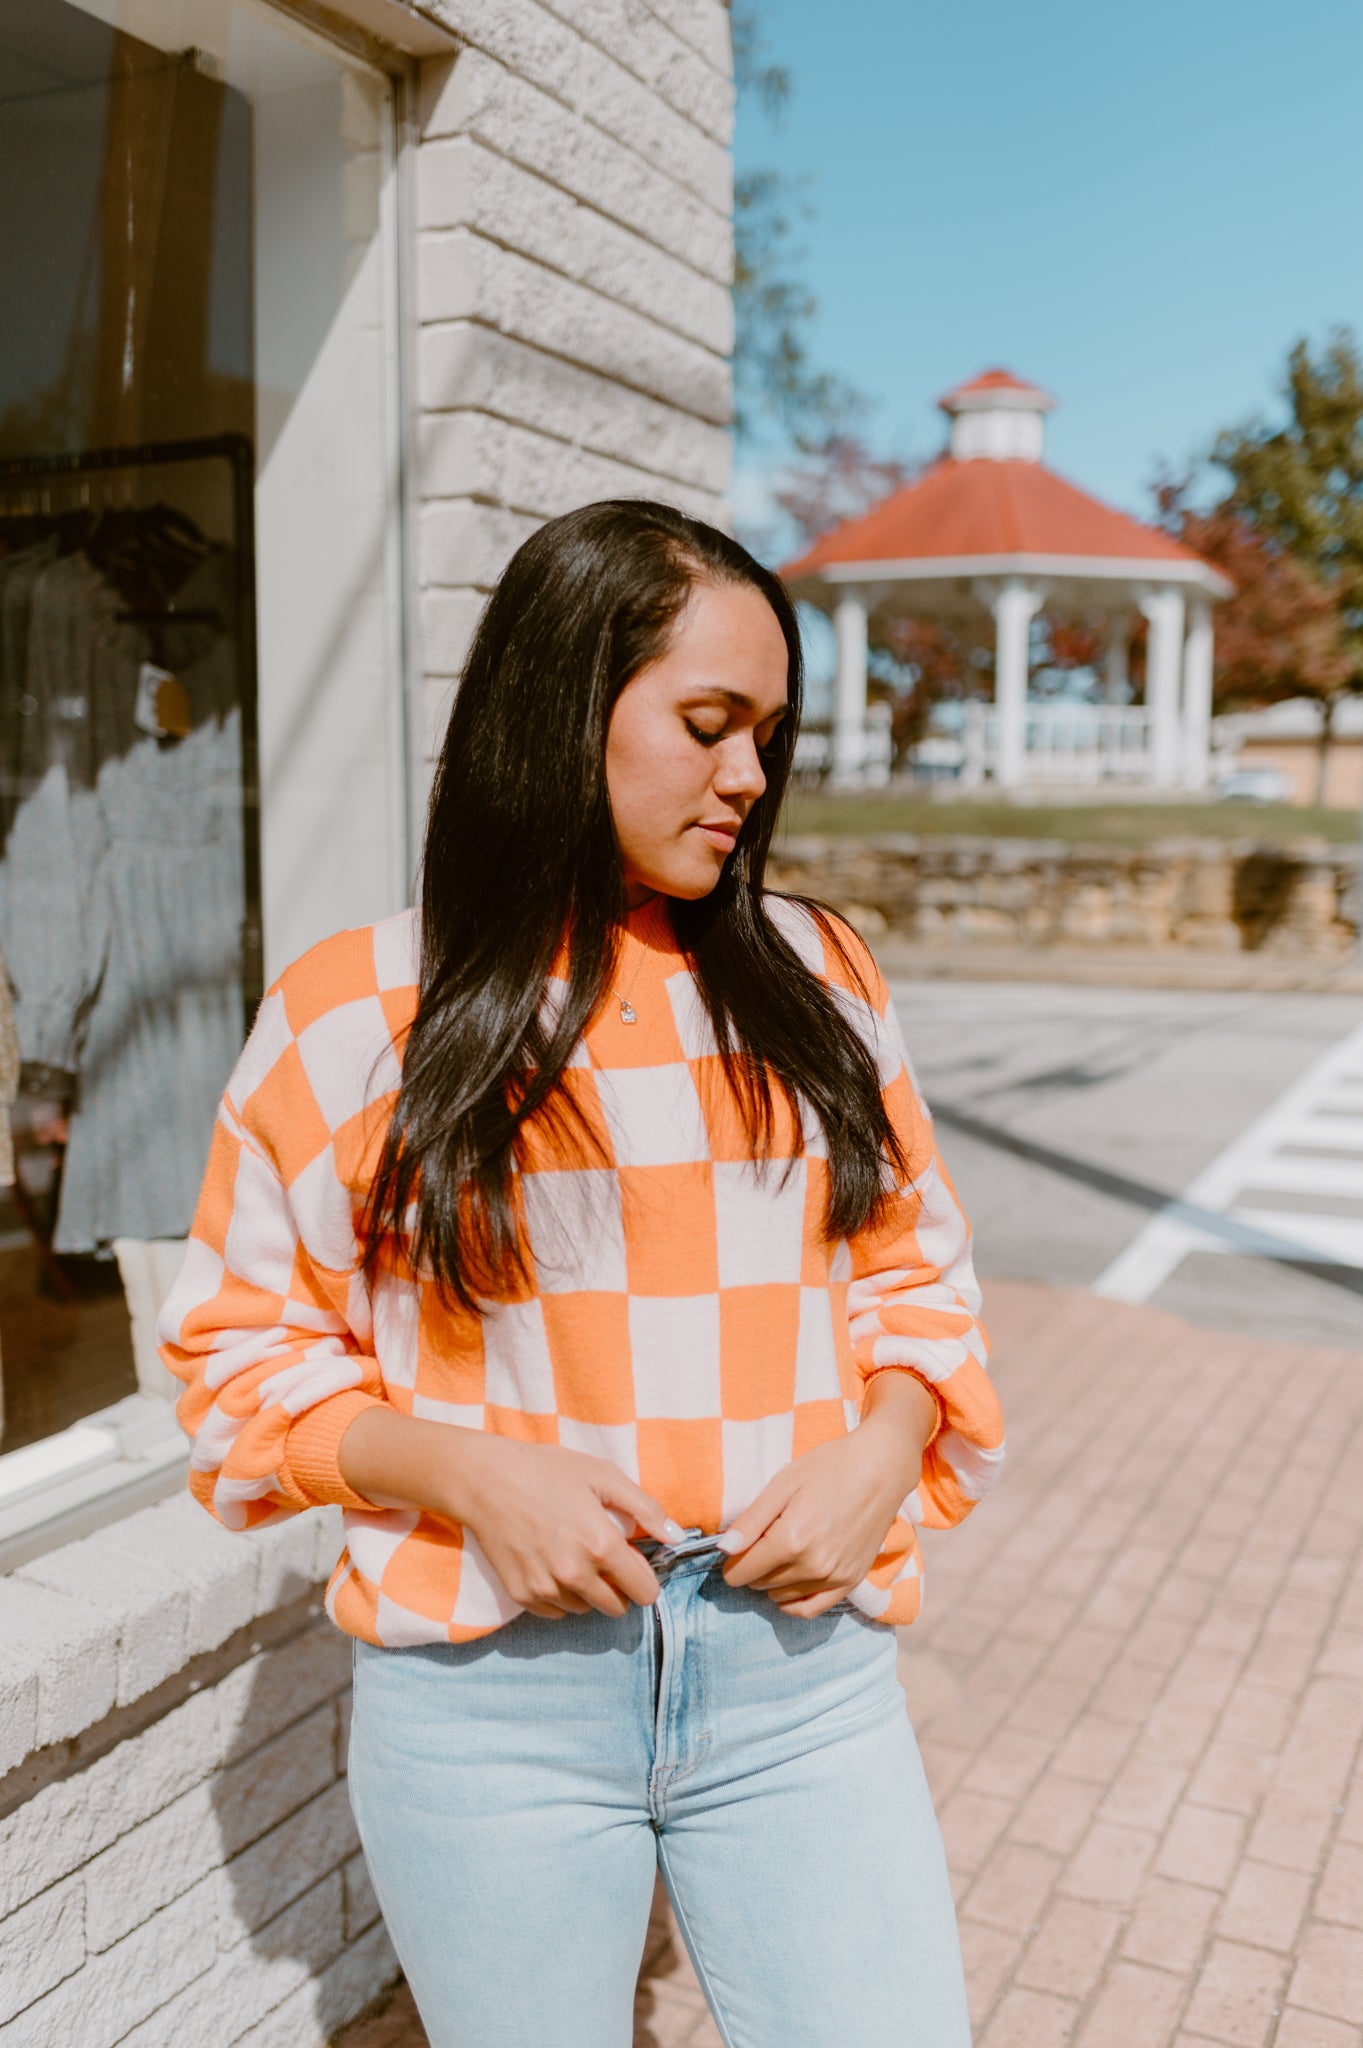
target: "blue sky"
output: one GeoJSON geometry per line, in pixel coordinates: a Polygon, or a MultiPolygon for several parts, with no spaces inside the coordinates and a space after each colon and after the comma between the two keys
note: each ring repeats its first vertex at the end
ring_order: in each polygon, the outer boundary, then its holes
{"type": "MultiPolygon", "coordinates": [[[[1061,402],[1048,427],[1048,460],[1076,481],[1133,512],[1147,510],[1145,487],[1160,456],[1176,464],[1196,453],[1219,427],[1270,407],[1289,345],[1345,322],[1363,335],[1363,5],[1354,0],[1128,0],[1121,6],[1086,0],[850,0],[759,0],[770,55],[791,70],[793,98],[779,122],[741,103],[735,155],[740,170],[768,164],[809,180],[803,273],[820,302],[815,354],[875,399],[869,437],[901,453],[935,453],[943,431],[932,400],[962,378],[998,363],[1046,386],[1061,402]]],[[[736,504],[755,501],[755,475],[780,459],[775,448],[740,451],[736,504]]]]}

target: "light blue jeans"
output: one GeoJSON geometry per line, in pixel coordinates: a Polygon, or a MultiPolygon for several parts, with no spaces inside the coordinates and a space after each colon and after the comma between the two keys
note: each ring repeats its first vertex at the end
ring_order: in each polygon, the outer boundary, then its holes
{"type": "Polygon", "coordinates": [[[630,2048],[632,2006],[657,1868],[727,2048],[968,2048],[970,2038],[955,1917],[940,1835],[895,1670],[895,1635],[844,1607],[814,1621],[783,1616],[765,1595],[726,1587],[712,1542],[698,1539],[652,1555],[662,1588],[655,1608],[548,1621],[525,1615],[474,1644],[384,1649],[356,1643],[350,1794],[376,1892],[433,2048],[630,2048]]]}

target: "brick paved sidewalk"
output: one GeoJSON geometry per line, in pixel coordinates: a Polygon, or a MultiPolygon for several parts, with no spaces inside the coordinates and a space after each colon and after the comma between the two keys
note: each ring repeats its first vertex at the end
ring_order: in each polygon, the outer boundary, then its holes
{"type": "MultiPolygon", "coordinates": [[[[1194,1328],[1162,1312],[1024,1285],[994,1283],[985,1296],[1011,1438],[1007,1480],[961,1530],[928,1538],[926,1612],[902,1640],[900,1669],[947,1835],[979,2048],[1363,2048],[1363,1333],[1357,1353],[1264,1344],[1194,1328]]],[[[717,2048],[717,2037],[664,1914],[656,1914],[636,2009],[636,2048],[717,2048]]],[[[347,2033],[344,2048],[420,2048],[425,2038],[402,1993],[384,2014],[347,2033]]]]}

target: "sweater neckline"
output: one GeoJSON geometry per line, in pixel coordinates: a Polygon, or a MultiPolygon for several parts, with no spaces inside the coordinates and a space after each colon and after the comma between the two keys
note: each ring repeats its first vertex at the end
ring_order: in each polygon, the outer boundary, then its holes
{"type": "Polygon", "coordinates": [[[649,953],[664,958],[676,958],[681,950],[676,937],[669,906],[671,900],[656,891],[637,907],[628,911],[621,928],[623,936],[649,953]]]}

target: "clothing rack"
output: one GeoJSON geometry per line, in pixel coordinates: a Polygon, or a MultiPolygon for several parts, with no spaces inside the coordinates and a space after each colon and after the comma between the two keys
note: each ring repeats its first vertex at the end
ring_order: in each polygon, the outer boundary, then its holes
{"type": "Polygon", "coordinates": [[[246,1031],[250,1030],[264,987],[261,869],[259,818],[259,746],[257,704],[257,643],[254,565],[254,512],[255,460],[253,444],[245,434],[229,433],[214,436],[51,454],[0,458],[0,490],[23,483],[44,484],[130,470],[218,460],[230,465],[237,606],[237,656],[241,728],[244,883],[245,911],[242,936],[242,973],[246,1031]]]}

